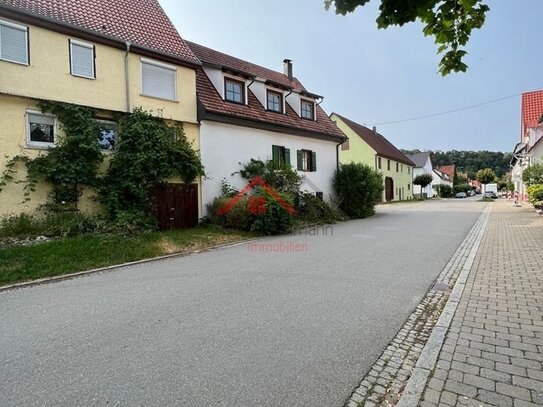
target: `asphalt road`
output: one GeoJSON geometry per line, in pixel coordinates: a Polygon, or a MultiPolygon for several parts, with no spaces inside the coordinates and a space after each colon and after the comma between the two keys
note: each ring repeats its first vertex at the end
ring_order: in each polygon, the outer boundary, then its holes
{"type": "Polygon", "coordinates": [[[265,239],[261,243],[298,245],[304,252],[264,253],[248,249],[247,243],[194,255],[149,263],[62,282],[0,293],[0,406],[237,406],[342,406],[354,388],[393,337],[443,268],[478,217],[485,204],[469,199],[381,206],[373,218],[334,225],[332,230],[317,229],[319,236],[294,235],[265,239]]]}

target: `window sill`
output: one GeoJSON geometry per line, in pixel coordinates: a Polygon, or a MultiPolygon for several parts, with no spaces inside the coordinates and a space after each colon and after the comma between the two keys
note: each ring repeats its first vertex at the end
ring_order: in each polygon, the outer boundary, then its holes
{"type": "Polygon", "coordinates": [[[285,113],[283,111],[279,111],[270,109],[266,109],[267,113],[268,112],[284,115],[285,113]]]}
{"type": "Polygon", "coordinates": [[[243,102],[231,101],[233,100],[224,99],[224,101],[230,103],[238,105],[246,106],[247,105],[243,102]]]}
{"type": "Polygon", "coordinates": [[[92,80],[96,80],[96,77],[92,77],[83,75],[79,75],[77,74],[71,73],[71,76],[79,78],[87,79],[92,80]]]}
{"type": "Polygon", "coordinates": [[[148,95],[140,93],[141,98],[142,97],[159,100],[166,101],[174,103],[179,103],[179,100],[177,99],[172,99],[164,98],[156,96],[148,95]]]}
{"type": "Polygon", "coordinates": [[[50,143],[52,144],[36,144],[28,143],[24,146],[28,149],[41,150],[48,150],[56,147],[56,144],[50,143]]]}
{"type": "Polygon", "coordinates": [[[30,66],[30,65],[27,61],[26,63],[24,62],[17,61],[1,58],[0,57],[0,61],[11,63],[23,66],[30,66]]]}

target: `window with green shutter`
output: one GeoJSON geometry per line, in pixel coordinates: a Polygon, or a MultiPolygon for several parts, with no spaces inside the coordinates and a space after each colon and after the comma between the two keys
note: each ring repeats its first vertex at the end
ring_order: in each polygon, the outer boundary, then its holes
{"type": "Polygon", "coordinates": [[[313,172],[317,170],[316,163],[316,152],[309,150],[297,150],[297,169],[300,171],[309,171],[313,172]]]}
{"type": "Polygon", "coordinates": [[[290,150],[282,146],[272,145],[272,162],[277,166],[275,167],[283,169],[286,167],[291,165],[290,160],[290,150]]]}

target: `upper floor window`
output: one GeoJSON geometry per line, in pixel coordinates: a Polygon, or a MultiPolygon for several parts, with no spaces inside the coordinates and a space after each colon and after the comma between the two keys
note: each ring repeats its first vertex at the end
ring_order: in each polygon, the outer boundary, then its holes
{"type": "Polygon", "coordinates": [[[399,172],[399,164],[400,163],[396,162],[396,172],[399,172]]]}
{"type": "Polygon", "coordinates": [[[389,160],[387,160],[387,170],[390,171],[391,165],[390,167],[391,161],[389,160]]]}
{"type": "Polygon", "coordinates": [[[1,20],[0,21],[0,59],[7,61],[28,65],[29,64],[28,51],[28,27],[1,20]]]}
{"type": "Polygon", "coordinates": [[[282,105],[282,94],[274,91],[268,90],[267,93],[267,109],[271,111],[280,112],[284,111],[283,110],[282,105]]]}
{"type": "Polygon", "coordinates": [[[381,157],[378,157],[378,169],[381,169],[382,167],[382,161],[381,157]]]}
{"type": "Polygon", "coordinates": [[[70,39],[69,43],[70,47],[70,73],[75,76],[79,76],[94,79],[95,77],[95,47],[91,44],[70,39]]]}
{"type": "Polygon", "coordinates": [[[225,99],[228,101],[244,104],[245,102],[245,86],[244,82],[243,82],[228,78],[225,78],[225,99]]]}
{"type": "Polygon", "coordinates": [[[29,111],[27,114],[27,144],[29,145],[41,147],[48,147],[54,145],[56,141],[56,135],[55,116],[50,115],[39,112],[29,111]]]}
{"type": "Polygon", "coordinates": [[[175,66],[173,66],[145,59],[141,59],[142,92],[143,95],[170,100],[177,100],[176,83],[176,76],[177,71],[175,66]]]}
{"type": "Polygon", "coordinates": [[[301,102],[301,117],[304,118],[313,120],[314,118],[314,103],[311,101],[302,99],[301,102]]]}

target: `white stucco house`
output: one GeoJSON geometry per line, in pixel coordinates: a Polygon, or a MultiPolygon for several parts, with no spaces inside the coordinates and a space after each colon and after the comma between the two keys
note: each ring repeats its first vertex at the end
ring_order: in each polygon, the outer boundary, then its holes
{"type": "MultiPolygon", "coordinates": [[[[427,174],[431,174],[434,178],[433,167],[429,152],[423,152],[410,155],[408,157],[415,165],[412,174],[414,180],[418,175],[427,174]]],[[[413,194],[421,196],[421,190],[422,188],[422,198],[432,198],[434,194],[434,188],[433,186],[434,182],[432,179],[432,182],[424,188],[418,185],[413,184],[413,194]]]]}
{"type": "Polygon", "coordinates": [[[437,190],[439,185],[446,185],[452,188],[453,186],[453,181],[454,180],[450,179],[449,175],[441,171],[436,168],[434,168],[432,173],[433,177],[433,179],[432,183],[434,191],[433,192],[434,194],[439,196],[439,194],[437,190]]]}
{"type": "Polygon", "coordinates": [[[206,175],[202,183],[202,200],[205,213],[210,202],[221,193],[221,180],[225,180],[236,188],[243,188],[248,182],[238,174],[242,164],[254,159],[275,161],[280,166],[289,165],[305,176],[302,189],[328,200],[333,195],[332,180],[338,161],[338,147],[346,138],[319,105],[323,97],[307,91],[292,74],[292,63],[288,60],[283,61],[284,72],[275,71],[231,56],[191,42],[186,42],[203,64],[197,71],[198,118],[200,125],[200,152],[206,175]]]}

